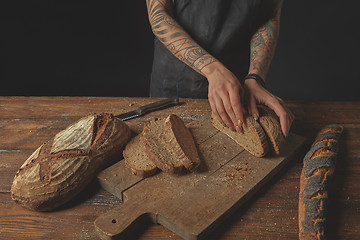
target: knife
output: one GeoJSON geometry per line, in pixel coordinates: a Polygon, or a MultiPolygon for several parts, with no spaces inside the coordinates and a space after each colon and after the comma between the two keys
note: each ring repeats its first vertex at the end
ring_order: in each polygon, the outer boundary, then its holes
{"type": "Polygon", "coordinates": [[[178,97],[173,97],[175,98],[169,98],[162,100],[146,105],[138,107],[136,110],[120,114],[115,116],[116,117],[124,121],[137,117],[143,116],[144,114],[160,109],[171,106],[176,105],[180,103],[178,97]]]}

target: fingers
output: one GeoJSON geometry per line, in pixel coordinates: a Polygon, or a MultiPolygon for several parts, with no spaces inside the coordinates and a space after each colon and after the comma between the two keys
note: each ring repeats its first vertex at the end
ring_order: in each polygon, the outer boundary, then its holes
{"type": "Polygon", "coordinates": [[[258,116],[258,111],[256,105],[257,103],[261,103],[266,105],[274,111],[280,119],[280,123],[282,132],[284,136],[288,135],[291,125],[294,119],[294,116],[290,110],[282,99],[272,94],[268,91],[259,85],[258,85],[256,81],[252,81],[248,80],[249,81],[245,81],[244,88],[245,86],[245,93],[248,110],[249,114],[254,116],[255,113],[258,116]]]}
{"type": "Polygon", "coordinates": [[[272,100],[265,104],[269,107],[274,110],[274,112],[278,115],[280,119],[280,123],[283,134],[287,137],[292,123],[294,119],[294,115],[293,114],[282,99],[277,97],[274,97],[272,100]]]}
{"type": "Polygon", "coordinates": [[[257,108],[256,105],[257,104],[256,99],[255,97],[250,97],[247,101],[247,106],[249,115],[250,115],[256,120],[258,120],[259,116],[259,113],[257,108]]]}
{"type": "Polygon", "coordinates": [[[244,123],[244,115],[243,113],[244,109],[242,104],[240,90],[236,88],[230,88],[218,90],[216,94],[209,95],[209,101],[213,112],[220,122],[224,124],[230,128],[234,129],[239,132],[243,132],[242,126],[238,124],[240,120],[240,123],[244,123]]]}
{"type": "Polygon", "coordinates": [[[241,88],[234,88],[236,89],[231,89],[231,91],[229,91],[229,102],[227,103],[229,107],[227,113],[229,110],[232,115],[231,120],[232,120],[236,130],[242,132],[243,132],[242,125],[244,123],[245,123],[243,102],[241,98],[243,96],[241,88]]]}
{"type": "Polygon", "coordinates": [[[234,128],[233,122],[231,120],[225,109],[224,104],[221,98],[217,97],[213,99],[215,100],[214,101],[212,109],[214,113],[222,124],[226,124],[225,125],[230,128],[234,128]]]}

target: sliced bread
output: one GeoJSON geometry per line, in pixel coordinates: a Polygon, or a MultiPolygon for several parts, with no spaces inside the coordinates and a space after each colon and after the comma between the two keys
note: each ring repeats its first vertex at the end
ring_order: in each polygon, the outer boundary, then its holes
{"type": "Polygon", "coordinates": [[[166,118],[165,123],[165,136],[169,142],[169,145],[174,146],[168,149],[173,152],[177,155],[178,159],[181,159],[184,167],[190,171],[195,170],[200,164],[200,160],[197,148],[193,137],[189,129],[185,126],[184,122],[176,115],[172,114],[166,118]]]}
{"type": "Polygon", "coordinates": [[[149,121],[145,126],[142,134],[146,151],[149,157],[162,171],[170,173],[177,173],[182,170],[183,166],[189,170],[192,171],[199,165],[200,161],[196,146],[191,134],[180,118],[173,114],[164,119],[157,118],[149,121]]]}
{"type": "Polygon", "coordinates": [[[246,117],[246,124],[243,124],[243,133],[235,131],[220,123],[216,116],[212,112],[211,118],[211,122],[214,127],[222,132],[231,138],[249,152],[253,155],[257,157],[261,157],[265,156],[269,149],[268,142],[266,135],[264,131],[260,125],[253,117],[249,116],[246,117]]]}
{"type": "Polygon", "coordinates": [[[124,152],[123,150],[123,154],[125,161],[125,163],[127,167],[133,174],[142,178],[145,178],[151,176],[156,173],[157,169],[157,168],[155,164],[149,157],[146,153],[145,151],[145,147],[143,143],[143,139],[141,134],[140,134],[136,136],[126,145],[124,152]]]}
{"type": "Polygon", "coordinates": [[[267,107],[263,105],[259,105],[257,106],[259,113],[259,122],[261,126],[264,130],[269,140],[272,149],[275,154],[279,155],[282,144],[285,142],[285,136],[282,134],[281,127],[278,116],[276,115],[274,111],[267,107]]]}
{"type": "Polygon", "coordinates": [[[177,159],[175,155],[169,152],[169,148],[165,147],[168,143],[167,139],[165,137],[165,127],[164,129],[166,119],[162,118],[155,118],[146,123],[142,134],[143,134],[144,143],[146,151],[149,157],[156,165],[160,169],[165,172],[172,173],[176,173],[181,171],[182,167],[182,163],[177,159]]]}

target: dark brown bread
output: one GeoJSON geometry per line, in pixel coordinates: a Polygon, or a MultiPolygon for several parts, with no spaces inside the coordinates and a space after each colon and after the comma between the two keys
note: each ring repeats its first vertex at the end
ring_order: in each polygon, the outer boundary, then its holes
{"type": "Polygon", "coordinates": [[[303,167],[300,178],[299,207],[299,240],[320,239],[326,239],[325,231],[328,200],[328,191],[330,182],[334,171],[337,158],[339,139],[343,131],[341,126],[333,124],[325,127],[319,132],[309,151],[304,158],[303,163],[303,167]]]}
{"type": "Polygon", "coordinates": [[[140,134],[136,136],[127,144],[123,154],[127,168],[135,175],[144,178],[151,176],[155,174],[157,170],[157,168],[155,164],[149,157],[145,150],[145,146],[144,146],[142,134],[140,134]]]}
{"type": "Polygon", "coordinates": [[[79,120],[64,130],[56,134],[54,138],[41,146],[25,161],[16,174],[11,189],[11,195],[14,200],[29,209],[40,211],[46,211],[51,210],[61,205],[69,200],[82,190],[93,178],[97,172],[111,161],[121,156],[122,149],[129,140],[131,136],[130,130],[125,123],[109,114],[104,113],[102,114],[96,114],[85,117],[79,120]]]}
{"type": "Polygon", "coordinates": [[[269,140],[272,151],[277,155],[279,155],[281,147],[285,141],[285,137],[282,133],[280,122],[278,117],[273,110],[263,105],[258,105],[259,116],[259,122],[261,126],[264,130],[269,140]]]}
{"type": "Polygon", "coordinates": [[[182,121],[178,116],[171,114],[165,119],[156,118],[148,122],[145,126],[142,134],[146,151],[148,156],[162,171],[170,173],[177,173],[181,171],[183,167],[184,167],[191,171],[195,170],[200,163],[200,159],[196,147],[193,137],[182,121]]]}
{"type": "Polygon", "coordinates": [[[261,157],[265,156],[269,149],[268,141],[266,135],[264,131],[260,125],[253,117],[249,116],[246,117],[246,122],[243,126],[244,133],[237,132],[232,130],[219,122],[216,116],[212,114],[211,117],[211,122],[213,126],[231,138],[235,141],[250,153],[257,157],[261,157]]]}

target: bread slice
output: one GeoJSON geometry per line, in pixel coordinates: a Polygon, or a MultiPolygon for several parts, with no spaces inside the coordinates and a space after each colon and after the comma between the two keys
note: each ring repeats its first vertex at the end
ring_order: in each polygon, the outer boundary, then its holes
{"type": "Polygon", "coordinates": [[[246,122],[243,126],[244,133],[237,132],[220,123],[216,116],[212,112],[211,118],[211,122],[213,126],[231,138],[249,152],[253,155],[257,157],[261,157],[265,156],[269,149],[268,142],[265,132],[257,121],[255,121],[253,117],[249,116],[246,117],[246,122]]]}
{"type": "Polygon", "coordinates": [[[146,123],[142,134],[143,134],[144,143],[146,151],[150,159],[155,163],[158,168],[165,172],[172,173],[180,172],[182,167],[182,163],[175,157],[175,155],[170,153],[168,148],[165,147],[168,143],[165,137],[165,127],[164,129],[166,119],[162,118],[155,118],[146,123]]]}
{"type": "Polygon", "coordinates": [[[162,171],[170,173],[177,173],[182,170],[183,166],[192,171],[199,165],[200,161],[196,146],[191,134],[180,118],[173,114],[164,119],[156,118],[148,122],[145,126],[142,134],[146,151],[149,157],[162,171]]]}
{"type": "Polygon", "coordinates": [[[174,152],[180,160],[182,159],[183,166],[190,171],[194,171],[200,164],[200,160],[197,148],[193,137],[189,129],[185,126],[184,122],[176,115],[172,114],[166,118],[165,123],[165,135],[169,142],[171,146],[170,151],[174,152]]]}
{"type": "Polygon", "coordinates": [[[151,176],[155,174],[157,170],[156,166],[146,153],[144,144],[143,143],[142,135],[140,134],[136,136],[126,145],[124,152],[123,150],[123,154],[125,161],[125,163],[127,167],[133,174],[142,178],[145,178],[151,176]]]}
{"type": "Polygon", "coordinates": [[[259,105],[257,106],[259,113],[259,122],[261,126],[264,130],[271,144],[273,152],[277,155],[279,155],[282,144],[285,142],[285,137],[282,133],[280,122],[278,117],[273,110],[263,105],[259,105]]]}

